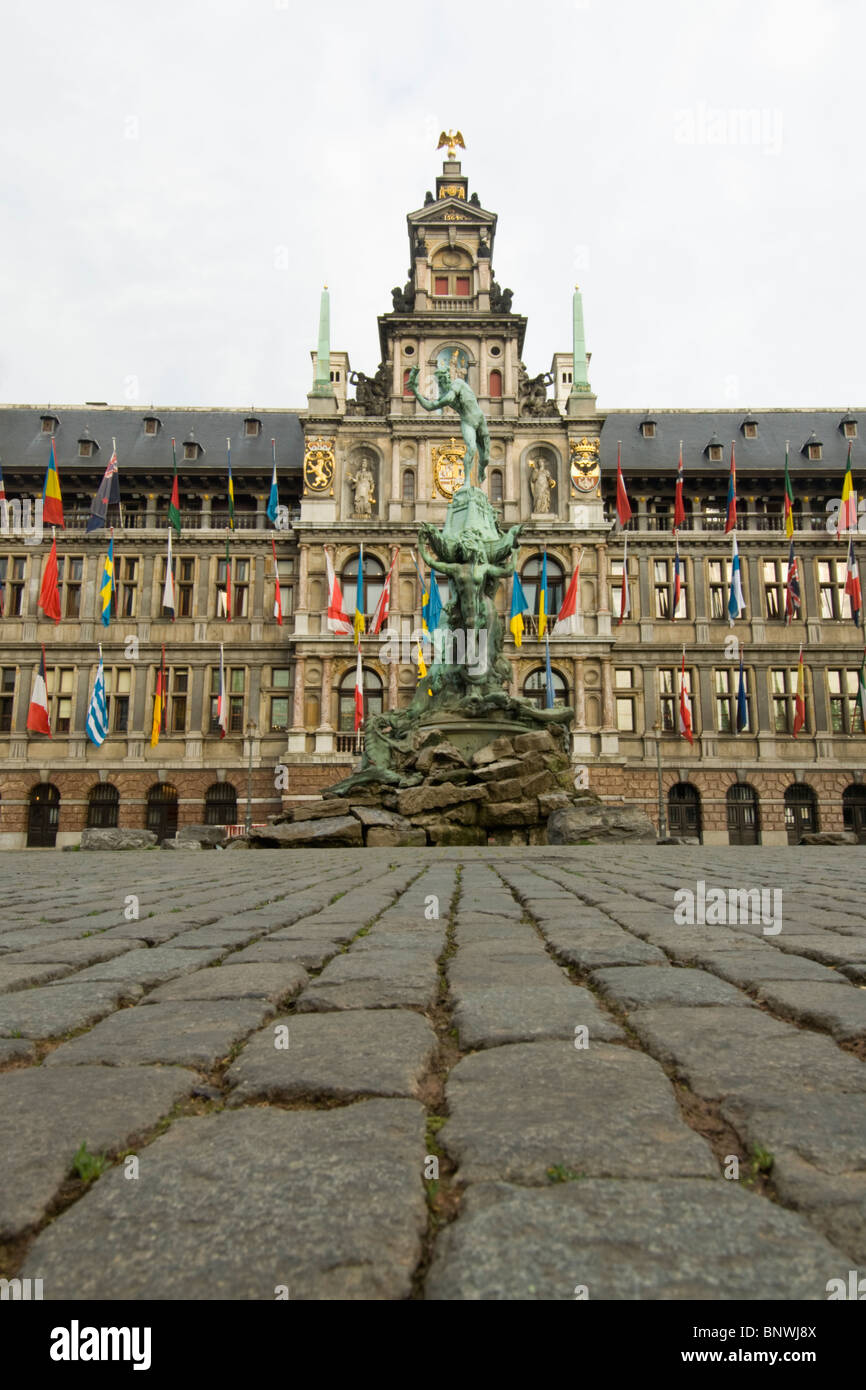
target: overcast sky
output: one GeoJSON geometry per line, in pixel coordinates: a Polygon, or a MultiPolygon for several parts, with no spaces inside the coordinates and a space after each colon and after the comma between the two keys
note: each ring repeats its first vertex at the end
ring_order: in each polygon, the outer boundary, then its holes
{"type": "Polygon", "coordinates": [[[390,287],[404,283],[409,262],[405,213],[421,206],[444,157],[435,148],[441,128],[460,128],[467,142],[462,164],[485,207],[499,214],[493,269],[529,322],[524,357],[531,375],[548,368],[554,350],[570,348],[572,287],[580,282],[599,407],[864,405],[864,212],[862,69],[866,8],[855,0],[468,0],[439,4],[278,0],[6,0],[3,10],[0,249],[0,399],[6,402],[304,407],[322,282],[331,286],[333,347],[349,350],[352,367],[374,373],[378,360],[377,314],[391,309],[390,287]]]}

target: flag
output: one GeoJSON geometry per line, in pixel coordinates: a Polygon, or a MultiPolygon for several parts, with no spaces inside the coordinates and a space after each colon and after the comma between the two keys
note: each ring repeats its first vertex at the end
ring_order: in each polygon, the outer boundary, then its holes
{"type": "Polygon", "coordinates": [[[52,737],[49,717],[46,674],[45,652],[43,646],[41,650],[41,662],[34,676],[26,725],[28,730],[52,737]]]}
{"type": "Polygon", "coordinates": [[[365,605],[364,590],[363,557],[363,545],[361,543],[357,565],[357,573],[355,597],[355,608],[353,629],[355,643],[360,647],[361,636],[365,631],[365,616],[364,609],[365,605]]]}
{"type": "Polygon", "coordinates": [[[551,710],[554,706],[554,693],[553,680],[550,660],[549,637],[545,637],[545,644],[546,672],[545,707],[551,710]]]}
{"type": "Polygon", "coordinates": [[[673,525],[672,529],[675,534],[678,529],[685,521],[686,517],[684,505],[683,490],[684,477],[683,466],[682,441],[680,441],[675,497],[673,525]]]}
{"type": "Polygon", "coordinates": [[[6,498],[5,486],[2,471],[2,465],[0,465],[0,501],[5,502],[6,498]]]}
{"type": "Polygon", "coordinates": [[[852,445],[849,441],[845,478],[843,484],[841,504],[838,518],[837,531],[837,539],[847,530],[858,530],[858,501],[853,482],[851,460],[852,445]]]}
{"type": "Polygon", "coordinates": [[[795,700],[795,713],[793,727],[793,736],[797,737],[805,722],[805,680],[803,658],[803,650],[801,644],[799,654],[796,695],[795,700]]]}
{"type": "Polygon", "coordinates": [[[108,715],[105,686],[102,649],[100,644],[99,651],[99,662],[85,725],[85,732],[93,744],[98,747],[104,742],[108,731],[108,715]]]}
{"type": "Polygon", "coordinates": [[[562,605],[557,615],[556,622],[556,632],[557,636],[578,634],[580,630],[580,609],[579,576],[583,550],[579,554],[576,566],[562,605]]]}
{"type": "Polygon", "coordinates": [[[356,678],[354,696],[354,731],[358,731],[364,721],[364,702],[362,658],[360,644],[357,651],[356,678]]]}
{"type": "Polygon", "coordinates": [[[65,529],[64,525],[62,501],[56,461],[55,440],[52,436],[50,448],[50,456],[45,478],[43,493],[43,523],[53,525],[57,525],[65,529]]]}
{"type": "Polygon", "coordinates": [[[340,583],[336,576],[329,550],[324,547],[328,585],[327,629],[340,636],[346,636],[352,634],[352,623],[344,611],[343,598],[340,583]]]}
{"type": "Polygon", "coordinates": [[[693,739],[690,698],[686,689],[685,656],[685,647],[683,649],[679,701],[679,733],[688,740],[693,745],[693,739]]]}
{"type": "Polygon", "coordinates": [[[427,676],[427,668],[424,660],[422,644],[419,639],[417,651],[417,662],[419,679],[427,676]]]}
{"type": "Polygon", "coordinates": [[[522,644],[522,638],[524,627],[523,613],[528,611],[528,606],[519,576],[515,570],[513,577],[509,626],[515,642],[515,646],[519,648],[522,644]]]}
{"type": "Polygon", "coordinates": [[[217,721],[219,726],[221,739],[226,736],[228,729],[228,705],[226,692],[223,643],[220,647],[219,690],[217,708],[217,721]]]}
{"type": "Polygon", "coordinates": [[[617,625],[621,625],[625,617],[629,616],[631,611],[630,606],[630,598],[628,578],[627,534],[624,539],[624,550],[622,566],[622,582],[620,608],[620,612],[617,625]]]}
{"type": "Polygon", "coordinates": [[[181,535],[181,521],[176,452],[176,441],[172,437],[173,473],[173,478],[168,513],[168,522],[176,531],[178,539],[181,535]]]}
{"type": "Polygon", "coordinates": [[[164,616],[169,613],[173,622],[175,618],[175,602],[173,568],[172,551],[172,535],[170,526],[167,532],[167,553],[166,576],[164,586],[162,603],[164,616]]]}
{"type": "Polygon", "coordinates": [[[725,535],[736,529],[737,524],[736,497],[736,477],[734,441],[732,441],[730,470],[727,499],[727,513],[725,529],[725,535]]]}
{"type": "Polygon", "coordinates": [[[164,675],[163,667],[160,667],[157,672],[151,736],[151,748],[158,745],[160,732],[163,725],[163,713],[165,702],[164,675]]]}
{"type": "Polygon", "coordinates": [[[738,734],[746,730],[748,726],[748,709],[744,667],[744,658],[743,649],[741,644],[740,653],[739,675],[737,701],[736,732],[738,734]]]}
{"type": "Polygon", "coordinates": [[[227,486],[229,513],[229,529],[234,531],[234,501],[233,484],[231,468],[231,457],[230,438],[227,438],[227,471],[228,475],[227,486]]]}
{"type": "Polygon", "coordinates": [[[58,563],[55,537],[52,541],[52,546],[45,564],[38,601],[38,606],[42,608],[44,615],[58,623],[61,617],[58,578],[58,563]]]}
{"type": "Polygon", "coordinates": [[[111,602],[114,585],[113,538],[112,532],[105,561],[100,585],[101,619],[104,626],[109,626],[111,615],[111,602]]]}
{"type": "Polygon", "coordinates": [[[627,494],[621,466],[621,442],[618,442],[617,451],[617,495],[616,499],[617,521],[616,529],[622,529],[632,517],[632,513],[627,494]]]}
{"type": "Polygon", "coordinates": [[[272,439],[272,457],[273,461],[272,478],[269,498],[266,513],[272,524],[276,525],[278,514],[279,501],[278,492],[275,439],[272,439]]]}
{"type": "Polygon", "coordinates": [[[231,566],[229,546],[229,533],[227,529],[226,536],[225,579],[225,590],[218,590],[218,597],[217,614],[223,613],[227,622],[231,622],[231,566]]]}
{"type": "Polygon", "coordinates": [[[793,539],[789,546],[789,552],[785,593],[785,601],[786,621],[789,625],[795,616],[799,616],[801,604],[801,594],[798,570],[798,564],[794,552],[793,539]]]}
{"type": "Polygon", "coordinates": [[[544,638],[547,626],[547,554],[545,548],[543,552],[542,571],[538,594],[538,638],[544,638]]]}
{"type": "Polygon", "coordinates": [[[731,577],[728,605],[729,621],[731,625],[745,613],[745,600],[742,585],[742,577],[736,532],[734,532],[732,546],[731,577]]]}
{"type": "Polygon", "coordinates": [[[847,577],[844,592],[850,597],[852,618],[856,626],[860,627],[860,615],[862,606],[861,589],[859,575],[859,565],[854,554],[853,538],[850,538],[847,559],[847,577]]]}
{"type": "Polygon", "coordinates": [[[117,462],[116,441],[113,440],[113,451],[98,489],[91,504],[90,514],[85,529],[87,534],[105,526],[108,505],[120,503],[118,466],[117,462]]]}
{"type": "Polygon", "coordinates": [[[272,547],[274,566],[275,588],[274,615],[278,625],[282,625],[283,621],[280,581],[276,551],[275,544],[275,539],[272,535],[272,547]]]}
{"type": "Polygon", "coordinates": [[[389,570],[385,579],[382,592],[380,596],[372,619],[371,630],[372,635],[378,634],[388,619],[390,608],[390,597],[392,578],[399,553],[399,547],[396,547],[389,570]]]}
{"type": "Polygon", "coordinates": [[[789,472],[789,441],[786,441],[785,467],[784,474],[784,524],[785,534],[789,541],[793,537],[794,531],[793,492],[789,472]]]}
{"type": "Polygon", "coordinates": [[[861,665],[858,678],[858,691],[856,701],[860,711],[862,732],[866,733],[866,648],[864,648],[864,656],[861,665]]]}
{"type": "Polygon", "coordinates": [[[427,629],[431,634],[437,630],[441,622],[442,604],[436,572],[431,569],[428,588],[424,593],[422,600],[422,627],[427,629]]]}
{"type": "Polygon", "coordinates": [[[671,614],[671,619],[676,621],[677,611],[682,593],[682,562],[680,556],[678,545],[678,535],[676,541],[674,568],[673,598],[671,614]]]}

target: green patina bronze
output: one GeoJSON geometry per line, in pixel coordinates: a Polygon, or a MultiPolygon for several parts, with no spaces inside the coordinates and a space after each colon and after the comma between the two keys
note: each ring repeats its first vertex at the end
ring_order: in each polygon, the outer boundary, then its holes
{"type": "Polygon", "coordinates": [[[409,374],[409,386],[421,406],[427,411],[442,410],[448,407],[453,408],[460,418],[461,432],[465,443],[464,466],[465,479],[464,488],[483,481],[489,461],[490,449],[490,438],[487,422],[480,408],[475,394],[465,381],[459,378],[452,381],[449,372],[444,369],[437,370],[436,377],[439,387],[439,397],[434,402],[422,395],[417,388],[419,369],[413,366],[409,374]],[[472,469],[477,462],[477,476],[473,477],[472,469]]]}

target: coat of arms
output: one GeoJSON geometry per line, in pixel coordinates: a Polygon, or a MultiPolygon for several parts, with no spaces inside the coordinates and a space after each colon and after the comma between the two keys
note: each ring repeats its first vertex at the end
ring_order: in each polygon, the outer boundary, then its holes
{"type": "Polygon", "coordinates": [[[584,436],[579,440],[570,440],[571,463],[570,470],[573,487],[577,492],[585,494],[596,491],[600,480],[600,472],[599,451],[600,441],[598,437],[590,439],[584,436]]]}
{"type": "Polygon", "coordinates": [[[432,496],[435,498],[437,492],[450,501],[454,494],[463,484],[465,480],[464,461],[465,445],[452,437],[449,445],[438,445],[433,447],[432,452],[434,489],[432,496]]]}
{"type": "Polygon", "coordinates": [[[303,469],[305,490],[315,493],[329,492],[333,496],[333,484],[335,461],[335,438],[316,437],[306,440],[303,469]]]}

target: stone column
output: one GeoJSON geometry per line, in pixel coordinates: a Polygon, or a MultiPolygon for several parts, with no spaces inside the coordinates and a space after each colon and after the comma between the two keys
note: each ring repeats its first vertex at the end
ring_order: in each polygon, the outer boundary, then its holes
{"type": "Polygon", "coordinates": [[[611,657],[604,657],[602,661],[602,729],[611,730],[615,728],[615,717],[613,691],[613,672],[612,661],[611,657]]]}
{"type": "Polygon", "coordinates": [[[322,658],[322,672],[320,696],[320,723],[315,735],[315,753],[320,754],[330,754],[334,752],[334,741],[335,735],[331,719],[333,672],[333,659],[329,654],[322,658]]]}
{"type": "Polygon", "coordinates": [[[605,544],[596,544],[597,568],[597,612],[602,613],[609,613],[608,577],[607,564],[607,548],[605,544]]]}
{"type": "Polygon", "coordinates": [[[295,593],[296,601],[294,612],[294,630],[297,635],[307,635],[309,631],[308,584],[309,543],[300,543],[299,550],[298,579],[295,593]]]}
{"type": "Polygon", "coordinates": [[[575,728],[582,730],[586,728],[586,699],[584,675],[584,659],[579,657],[574,659],[573,666],[574,672],[575,710],[575,728]]]}
{"type": "Polygon", "coordinates": [[[398,663],[394,661],[390,661],[388,667],[388,710],[396,710],[398,706],[398,663]]]}
{"type": "Polygon", "coordinates": [[[295,665],[295,680],[293,696],[292,726],[288,736],[288,752],[306,752],[306,731],[304,723],[304,707],[305,673],[306,658],[298,654],[295,665]]]}

